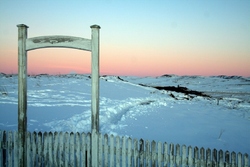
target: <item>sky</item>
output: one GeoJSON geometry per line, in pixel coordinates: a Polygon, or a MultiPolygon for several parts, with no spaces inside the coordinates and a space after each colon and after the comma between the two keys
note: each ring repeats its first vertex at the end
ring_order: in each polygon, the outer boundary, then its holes
{"type": "MultiPolygon", "coordinates": [[[[109,0],[104,1],[98,0],[77,0],[73,1],[63,0],[42,0],[38,1],[28,0],[21,1],[17,0],[0,0],[0,72],[13,74],[18,72],[17,37],[18,30],[16,25],[25,23],[28,27],[28,38],[32,37],[50,35],[66,35],[91,39],[91,31],[90,26],[96,24],[100,26],[100,71],[101,75],[157,76],[166,74],[185,75],[201,75],[205,76],[220,75],[238,75],[248,77],[250,76],[250,0],[239,0],[201,1],[191,0],[187,1],[161,0],[152,1],[132,0],[121,1],[109,0]]],[[[48,48],[33,50],[28,52],[28,74],[39,74],[43,73],[54,74],[61,74],[74,73],[87,74],[91,73],[91,53],[86,51],[66,48],[48,48]]]]}

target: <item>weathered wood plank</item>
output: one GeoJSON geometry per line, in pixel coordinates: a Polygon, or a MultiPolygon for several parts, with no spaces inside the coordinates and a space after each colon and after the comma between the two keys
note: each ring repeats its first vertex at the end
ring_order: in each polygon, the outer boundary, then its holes
{"type": "Polygon", "coordinates": [[[69,48],[78,49],[82,50],[91,51],[91,41],[92,40],[83,38],[70,36],[39,36],[41,37],[28,38],[26,41],[26,51],[42,48],[55,47],[69,48]]]}
{"type": "Polygon", "coordinates": [[[64,135],[64,166],[67,167],[69,166],[69,146],[70,148],[69,143],[69,134],[67,131],[64,135]]]}
{"type": "Polygon", "coordinates": [[[157,147],[158,151],[157,161],[158,163],[158,167],[161,167],[162,165],[163,156],[162,151],[162,143],[160,142],[158,142],[158,147],[157,145],[158,149],[157,147]]]}
{"type": "Polygon", "coordinates": [[[121,149],[120,148],[120,137],[118,136],[116,136],[116,150],[115,148],[116,152],[115,150],[116,154],[116,157],[115,155],[116,159],[116,166],[120,167],[118,166],[120,166],[120,155],[121,157],[120,153],[121,149]]]}
{"type": "Polygon", "coordinates": [[[134,165],[132,166],[138,166],[138,165],[139,161],[138,163],[139,154],[138,149],[139,151],[138,144],[138,140],[136,139],[133,140],[134,146],[134,165]]]}
{"type": "Polygon", "coordinates": [[[242,154],[240,153],[237,154],[238,163],[238,167],[242,167],[242,154]]]}
{"type": "Polygon", "coordinates": [[[156,152],[157,154],[156,146],[156,142],[154,140],[151,142],[151,146],[152,158],[152,166],[156,166],[157,162],[156,163],[157,159],[156,160],[157,155],[156,152]]]}
{"type": "Polygon", "coordinates": [[[99,154],[98,157],[99,157],[98,162],[99,166],[102,166],[103,160],[103,139],[101,134],[98,134],[98,142],[99,140],[98,153],[99,154]]]}
{"type": "Polygon", "coordinates": [[[59,136],[58,132],[54,132],[53,150],[54,150],[53,155],[53,165],[55,166],[59,166],[59,165],[58,162],[59,164],[58,158],[59,160],[59,136]]]}
{"type": "Polygon", "coordinates": [[[194,166],[196,167],[200,167],[200,163],[199,154],[199,149],[200,148],[196,147],[194,149],[194,166]]]}
{"type": "Polygon", "coordinates": [[[51,132],[49,132],[48,137],[48,162],[49,166],[53,166],[53,149],[52,151],[53,145],[53,140],[54,142],[53,137],[53,133],[51,132]]]}
{"type": "Polygon", "coordinates": [[[108,136],[106,133],[104,136],[104,161],[103,165],[106,167],[108,166],[109,158],[109,149],[108,140],[108,136]]]}
{"type": "Polygon", "coordinates": [[[127,156],[126,151],[127,153],[126,142],[127,140],[125,136],[123,136],[122,139],[122,156],[121,154],[122,158],[122,167],[126,167],[127,161],[126,162],[127,156]]]}
{"type": "Polygon", "coordinates": [[[32,163],[32,159],[33,159],[32,155],[32,151],[30,150],[32,150],[31,139],[31,134],[32,133],[28,132],[26,134],[26,140],[27,144],[26,145],[27,149],[26,147],[27,153],[26,151],[27,155],[27,167],[33,166],[31,165],[32,163]]]}
{"type": "Polygon", "coordinates": [[[237,153],[233,152],[231,154],[231,167],[236,167],[236,154],[237,153]]]}
{"type": "Polygon", "coordinates": [[[64,162],[64,135],[61,131],[59,134],[59,147],[58,158],[58,162],[59,166],[63,166],[64,162]]]}
{"type": "Polygon", "coordinates": [[[225,167],[229,167],[230,165],[230,155],[229,151],[226,151],[225,154],[225,167]]]}
{"type": "Polygon", "coordinates": [[[193,158],[192,155],[193,157],[192,148],[190,145],[188,148],[188,166],[193,166],[193,158]]]}
{"type": "Polygon", "coordinates": [[[75,166],[75,154],[74,149],[75,141],[75,137],[73,132],[70,133],[69,146],[69,166],[72,167],[70,166],[75,166]]]}
{"type": "Polygon", "coordinates": [[[128,141],[128,167],[132,167],[132,140],[129,136],[128,141]]]}
{"type": "Polygon", "coordinates": [[[0,166],[3,166],[3,149],[4,145],[3,140],[3,133],[5,132],[0,130],[0,166]]]}
{"type": "Polygon", "coordinates": [[[175,162],[174,151],[174,144],[172,143],[170,143],[170,158],[169,156],[170,160],[169,158],[170,163],[170,167],[174,167],[175,166],[175,162]]]}
{"type": "Polygon", "coordinates": [[[182,165],[186,166],[187,164],[188,166],[187,153],[186,145],[183,145],[182,148],[182,165]]]}
{"type": "Polygon", "coordinates": [[[244,158],[243,156],[244,160],[244,167],[249,167],[249,158],[248,154],[244,154],[244,158]]]}
{"type": "Polygon", "coordinates": [[[86,162],[87,160],[87,166],[90,167],[91,165],[91,133],[88,133],[87,136],[86,145],[87,143],[87,157],[86,162]]]}
{"type": "Polygon", "coordinates": [[[80,157],[81,162],[81,166],[87,166],[87,160],[86,155],[87,157],[86,151],[87,153],[87,149],[86,146],[87,148],[86,143],[86,135],[83,131],[83,134],[82,132],[80,137],[81,143],[80,147],[81,155],[81,159],[80,157]]]}
{"type": "Polygon", "coordinates": [[[206,151],[206,165],[207,167],[211,167],[212,166],[211,159],[211,149],[208,148],[206,151]]]}
{"type": "Polygon", "coordinates": [[[16,131],[14,131],[14,165],[15,167],[18,166],[18,158],[19,154],[18,147],[19,149],[18,144],[19,144],[18,137],[18,132],[16,131]]]}
{"type": "Polygon", "coordinates": [[[144,166],[144,141],[145,140],[141,139],[139,141],[139,166],[141,166],[139,167],[144,166]]]}
{"type": "Polygon", "coordinates": [[[175,155],[176,158],[175,159],[176,167],[180,167],[181,163],[181,159],[180,146],[179,144],[176,144],[176,157],[175,155]]]}
{"type": "Polygon", "coordinates": [[[151,146],[150,141],[146,140],[145,143],[145,159],[146,167],[147,167],[151,166],[152,156],[150,148],[151,146]]]}
{"type": "Polygon", "coordinates": [[[165,142],[164,141],[163,148],[163,165],[164,167],[168,166],[169,159],[168,150],[168,144],[165,142]]]}
{"type": "Polygon", "coordinates": [[[114,167],[115,165],[115,157],[114,159],[115,155],[114,157],[115,153],[114,154],[115,148],[114,137],[111,133],[110,140],[110,167],[114,167]]]}
{"type": "Polygon", "coordinates": [[[205,149],[202,147],[200,150],[200,165],[201,167],[205,167],[206,163],[205,162],[205,149]]]}
{"type": "Polygon", "coordinates": [[[219,167],[224,167],[224,162],[223,151],[221,150],[219,150],[219,167]]]}
{"type": "Polygon", "coordinates": [[[80,135],[78,131],[75,135],[75,149],[74,147],[75,151],[74,149],[75,155],[75,165],[76,167],[80,167],[80,161],[81,163],[80,154],[80,148],[81,144],[80,139],[80,135]]]}

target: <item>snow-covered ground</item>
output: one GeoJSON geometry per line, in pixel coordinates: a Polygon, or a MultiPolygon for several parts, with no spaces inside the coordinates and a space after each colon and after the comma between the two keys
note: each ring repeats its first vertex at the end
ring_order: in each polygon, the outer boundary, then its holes
{"type": "MultiPolygon", "coordinates": [[[[213,148],[250,154],[250,78],[246,78],[237,76],[213,76],[209,77],[197,76],[185,76],[165,75],[160,77],[146,77],[104,76],[100,77],[100,125],[101,133],[105,133],[123,136],[124,135],[140,139],[140,138],[177,144],[182,144],[214,149],[213,148]],[[175,88],[176,91],[162,90],[166,88],[175,88]],[[178,92],[178,90],[184,90],[185,92],[178,92]]],[[[68,75],[58,75],[54,76],[46,75],[29,76],[28,81],[28,131],[68,131],[89,132],[91,125],[91,113],[90,109],[91,101],[91,80],[89,75],[83,75],[72,74],[68,75]]],[[[17,75],[10,75],[0,74],[0,130],[17,130],[17,104],[18,84],[17,75]]]]}

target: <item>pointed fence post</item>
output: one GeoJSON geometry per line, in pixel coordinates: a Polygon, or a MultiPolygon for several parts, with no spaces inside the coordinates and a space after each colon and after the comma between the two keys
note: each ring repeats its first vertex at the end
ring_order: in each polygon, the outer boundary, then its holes
{"type": "Polygon", "coordinates": [[[26,46],[27,32],[28,26],[24,25],[25,24],[20,24],[16,26],[18,27],[18,131],[19,151],[19,158],[18,162],[20,167],[26,167],[27,165],[27,158],[26,141],[27,121],[27,55],[26,46]]]}
{"type": "Polygon", "coordinates": [[[99,126],[99,32],[100,26],[96,25],[92,25],[90,28],[92,29],[91,42],[91,46],[92,72],[91,70],[92,76],[91,78],[92,82],[92,90],[91,117],[91,165],[92,167],[96,167],[99,166],[98,163],[99,156],[98,155],[98,146],[99,126]]]}

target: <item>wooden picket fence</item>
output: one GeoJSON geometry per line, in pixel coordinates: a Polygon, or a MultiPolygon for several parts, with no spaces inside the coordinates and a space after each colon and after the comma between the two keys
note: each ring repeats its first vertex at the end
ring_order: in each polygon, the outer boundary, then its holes
{"type": "MultiPolygon", "coordinates": [[[[110,135],[104,134],[106,135],[99,134],[99,166],[133,167],[140,166],[164,166],[175,167],[184,166],[207,167],[249,167],[249,159],[247,154],[238,153],[225,151],[213,149],[214,150],[194,147],[189,146],[189,147],[177,145],[152,141],[140,139],[141,140],[110,135]]],[[[66,166],[76,167],[85,166],[91,166],[91,134],[87,133],[49,132],[40,133],[34,132],[32,133],[28,132],[26,136],[27,142],[27,165],[33,167],[40,166],[66,166]]],[[[0,131],[0,167],[11,166],[18,166],[18,158],[19,153],[18,146],[18,133],[10,131],[0,131]]]]}

